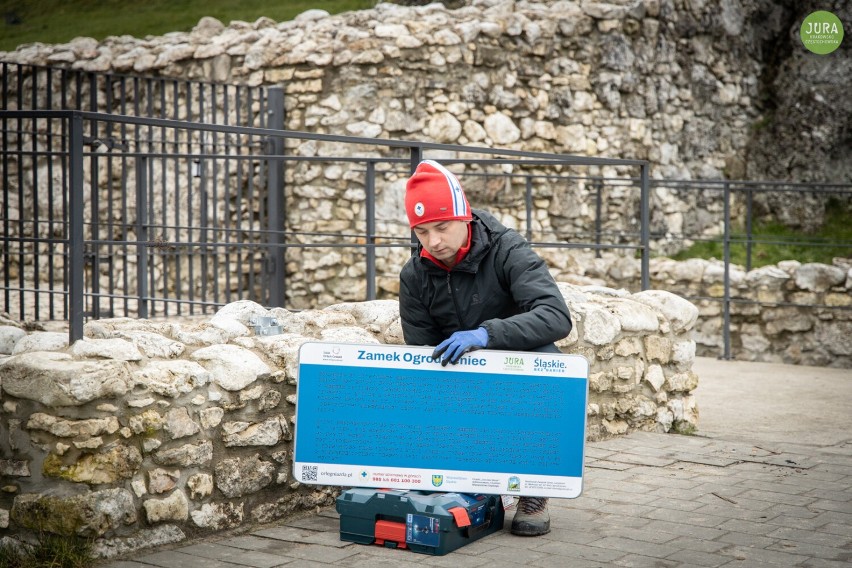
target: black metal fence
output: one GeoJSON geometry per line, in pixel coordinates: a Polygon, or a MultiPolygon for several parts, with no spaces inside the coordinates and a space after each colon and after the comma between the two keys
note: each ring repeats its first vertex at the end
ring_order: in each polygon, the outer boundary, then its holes
{"type": "MultiPolygon", "coordinates": [[[[586,158],[554,154],[336,136],[76,111],[0,111],[3,134],[1,190],[3,309],[24,318],[69,320],[71,340],[80,339],[85,318],[119,316],[142,317],[204,313],[236,299],[251,299],[268,306],[288,307],[288,286],[299,279],[302,267],[335,250],[355,251],[355,264],[365,267],[350,279],[369,282],[362,300],[375,297],[377,251],[390,247],[408,255],[412,238],[399,208],[386,219],[376,215],[377,196],[400,193],[391,186],[407,175],[425,155],[496,178],[506,175],[505,167],[528,171],[528,180],[560,174],[572,185],[585,184],[590,178],[577,175],[578,168],[617,167],[628,171],[621,181],[634,189],[637,203],[648,204],[647,162],[586,158]],[[328,201],[352,188],[347,207],[351,222],[339,231],[322,230],[323,221],[334,221],[328,201]],[[87,141],[110,129],[124,133],[120,145],[92,147],[87,141]],[[344,163],[344,176],[329,172],[317,183],[318,169],[344,163]],[[304,149],[309,143],[319,150],[306,155],[304,149]],[[285,178],[293,181],[288,191],[285,178]]],[[[641,251],[644,289],[648,287],[648,209],[643,204],[638,218],[646,220],[629,244],[552,241],[541,246],[628,248],[641,251]]],[[[532,197],[532,187],[527,185],[528,204],[532,197]]]]}
{"type": "MultiPolygon", "coordinates": [[[[38,111],[47,110],[76,110],[139,117],[151,117],[203,123],[256,127],[276,127],[270,120],[270,108],[277,108],[276,102],[269,102],[267,88],[161,77],[145,77],[111,73],[100,73],[54,67],[26,65],[9,62],[0,62],[0,100],[3,110],[38,111]]],[[[104,146],[111,148],[127,136],[120,123],[108,123],[115,128],[101,131],[101,137],[86,139],[96,147],[104,146]]]]}

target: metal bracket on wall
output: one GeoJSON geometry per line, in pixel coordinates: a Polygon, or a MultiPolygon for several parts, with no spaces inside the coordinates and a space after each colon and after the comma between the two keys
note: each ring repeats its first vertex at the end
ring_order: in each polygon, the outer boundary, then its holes
{"type": "Polygon", "coordinates": [[[259,336],[265,336],[283,334],[283,328],[275,318],[269,317],[256,317],[249,320],[250,325],[254,327],[255,334],[259,336]]]}

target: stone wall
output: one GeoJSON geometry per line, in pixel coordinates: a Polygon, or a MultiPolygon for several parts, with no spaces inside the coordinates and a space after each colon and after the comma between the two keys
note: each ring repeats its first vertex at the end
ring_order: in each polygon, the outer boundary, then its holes
{"type": "MultiPolygon", "coordinates": [[[[852,368],[852,258],[835,258],[833,265],[788,261],[747,271],[742,266],[731,264],[729,277],[730,287],[731,357],[740,360],[852,368]]],[[[691,300],[700,310],[691,337],[696,343],[696,351],[699,356],[718,357],[724,354],[723,317],[724,265],[721,261],[697,259],[675,261],[668,258],[652,258],[650,262],[651,288],[667,290],[691,300]]],[[[640,285],[640,265],[637,259],[609,254],[599,258],[540,251],[550,262],[557,279],[577,284],[610,286],[636,291],[640,285]]]]}
{"type": "MultiPolygon", "coordinates": [[[[65,332],[27,332],[8,321],[0,329],[0,374],[0,436],[2,488],[0,495],[0,527],[19,533],[37,528],[95,538],[97,555],[114,556],[139,547],[178,541],[191,535],[280,519],[297,511],[332,504],[337,488],[300,485],[291,478],[298,346],[308,340],[398,344],[403,342],[396,301],[337,304],[324,309],[293,313],[278,308],[268,311],[253,302],[239,301],[225,306],[209,320],[182,323],[124,319],[92,321],[85,326],[85,338],[68,347],[65,332]],[[275,316],[285,332],[275,336],[255,336],[248,326],[252,316],[275,316]]],[[[559,283],[576,322],[573,332],[558,343],[563,352],[585,355],[591,363],[588,435],[592,441],[637,430],[692,432],[698,425],[698,409],[693,392],[699,381],[692,369],[696,344],[688,337],[699,312],[691,303],[665,291],[648,291],[634,294],[601,287],[582,287],[559,283]]]]}

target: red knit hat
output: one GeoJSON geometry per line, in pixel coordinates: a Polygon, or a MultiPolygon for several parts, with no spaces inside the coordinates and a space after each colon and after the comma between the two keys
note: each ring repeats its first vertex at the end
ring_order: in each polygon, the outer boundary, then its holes
{"type": "Polygon", "coordinates": [[[432,160],[425,160],[420,163],[406,185],[405,205],[406,211],[411,227],[430,222],[451,220],[472,221],[471,210],[460,183],[454,174],[438,163],[432,160]]]}

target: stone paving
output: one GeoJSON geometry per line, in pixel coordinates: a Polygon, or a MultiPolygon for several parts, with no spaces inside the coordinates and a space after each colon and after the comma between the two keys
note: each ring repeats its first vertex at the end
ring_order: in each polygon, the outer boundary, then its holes
{"type": "MultiPolygon", "coordinates": [[[[228,536],[136,553],[132,558],[104,563],[104,568],[254,568],[342,566],[351,567],[398,566],[495,567],[718,567],[735,568],[768,567],[847,568],[852,565],[852,426],[848,412],[844,421],[836,424],[829,444],[804,443],[795,436],[779,441],[756,435],[750,443],[742,425],[728,435],[718,429],[711,434],[690,436],[637,432],[618,439],[587,444],[583,495],[573,500],[551,500],[552,533],[536,538],[515,537],[508,530],[513,511],[508,511],[505,529],[441,557],[339,541],[339,524],[333,508],[299,519],[228,536]]],[[[848,409],[848,397],[843,396],[852,384],[852,375],[842,375],[845,390],[822,393],[826,405],[848,409]]],[[[735,390],[726,400],[733,405],[739,404],[735,390]]],[[[809,396],[806,383],[797,396],[809,396]]]]}

